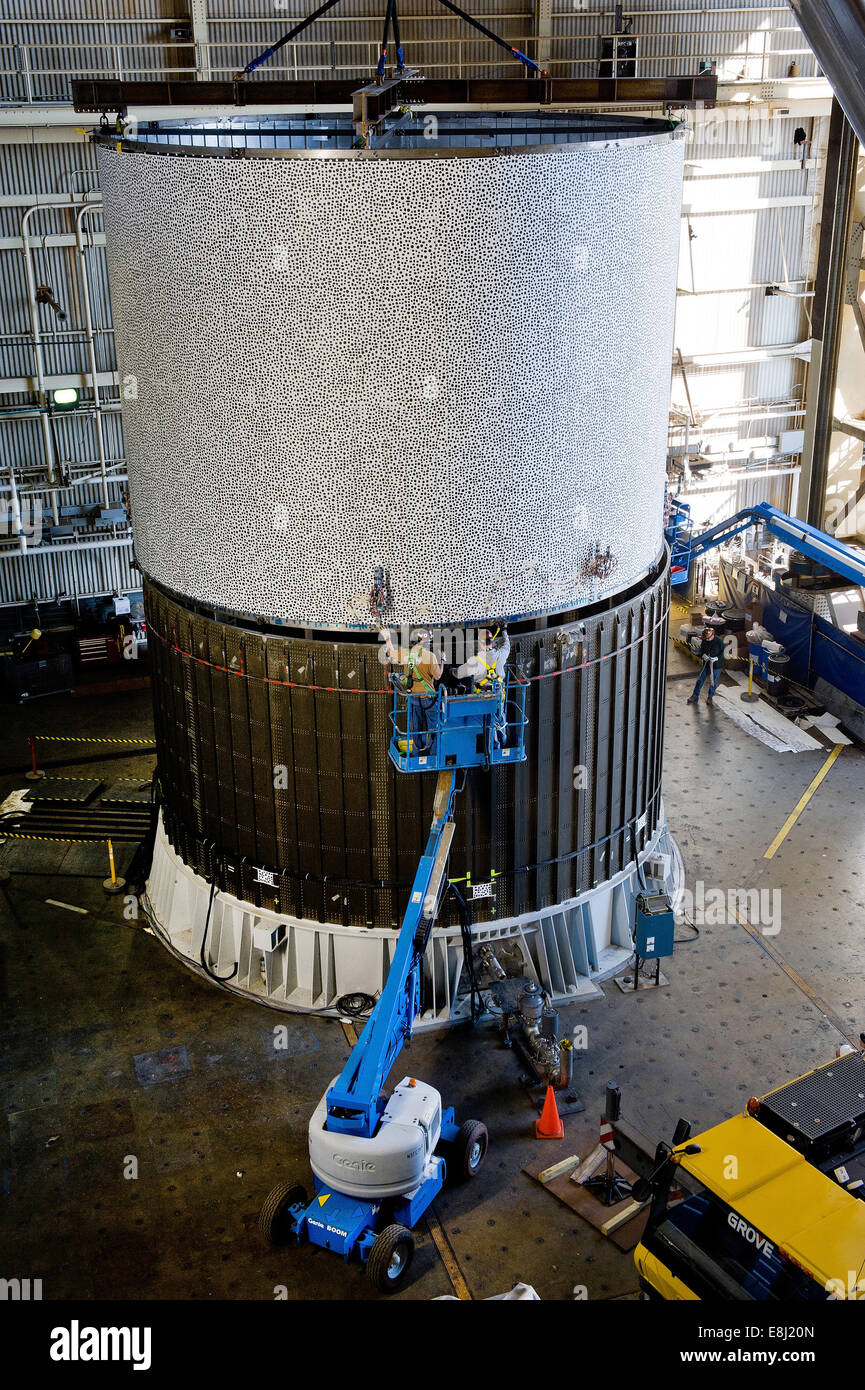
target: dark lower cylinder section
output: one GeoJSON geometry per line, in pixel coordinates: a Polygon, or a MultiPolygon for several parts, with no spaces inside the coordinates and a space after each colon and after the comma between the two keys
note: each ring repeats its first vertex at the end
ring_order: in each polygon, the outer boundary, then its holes
{"type": "MultiPolygon", "coordinates": [[[[160,791],[165,827],[172,845],[187,864],[239,899],[300,918],[346,925],[384,927],[399,924],[429,828],[436,778],[396,773],[388,758],[391,699],[376,640],[318,631],[263,630],[189,606],[146,581],[160,791]]],[[[528,678],[526,764],[471,773],[459,804],[449,869],[480,922],[529,913],[574,897],[614,876],[648,843],[659,825],[668,592],[667,561],[630,592],[549,626],[534,622],[511,627],[512,664],[528,678]]],[[[456,923],[456,903],[447,897],[439,921],[456,923]]]]}

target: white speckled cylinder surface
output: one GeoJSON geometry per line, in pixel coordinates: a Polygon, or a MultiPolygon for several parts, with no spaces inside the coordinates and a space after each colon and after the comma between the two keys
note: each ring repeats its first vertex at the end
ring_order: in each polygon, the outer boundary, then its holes
{"type": "Polygon", "coordinates": [[[568,610],[633,584],[651,568],[662,551],[662,509],[684,145],[682,131],[634,121],[635,134],[522,149],[438,150],[435,158],[340,150],[247,158],[100,146],[99,155],[137,559],[147,574],[176,593],[209,605],[305,627],[347,629],[371,624],[367,600],[376,567],[387,571],[393,600],[387,621],[453,624],[568,610]]]}

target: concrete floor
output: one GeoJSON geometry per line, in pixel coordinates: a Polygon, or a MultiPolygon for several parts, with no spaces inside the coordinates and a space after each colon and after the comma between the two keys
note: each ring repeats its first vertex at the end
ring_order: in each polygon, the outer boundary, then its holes
{"type": "MultiPolygon", "coordinates": [[[[281,1285],[289,1298],[378,1299],[359,1268],[308,1247],[273,1253],[256,1233],[257,1210],[272,1184],[285,1178],[309,1183],[305,1134],[308,1115],[348,1050],[340,1025],[311,1017],[278,1015],[223,994],[194,978],[102,892],[103,850],[90,846],[6,842],[0,857],[14,879],[0,902],[2,1034],[0,1064],[1,1276],[42,1278],[44,1298],[271,1298],[281,1285]],[[274,1054],[271,1028],[281,1021],[289,1025],[290,1049],[274,1054]],[[86,916],[46,904],[48,897],[89,909],[86,916]],[[138,1179],[123,1177],[130,1157],[137,1159],[138,1179]]],[[[669,988],[628,997],[608,983],[604,999],[562,1012],[563,1027],[586,1023],[590,1047],[574,1069],[587,1113],[566,1119],[566,1144],[547,1144],[550,1160],[594,1145],[606,1080],[622,1085],[624,1112],[651,1136],[668,1139],[679,1114],[706,1128],[742,1107],[743,1101],[827,1059],[842,1036],[865,1028],[865,978],[861,966],[864,753],[847,747],[772,860],[762,855],[828,754],[776,754],[735,727],[718,708],[685,705],[692,665],[671,646],[665,778],[666,811],[683,853],[690,886],[780,889],[783,917],[778,935],[756,940],[738,923],[706,926],[665,965],[669,988]]],[[[515,1057],[502,1047],[493,1024],[421,1036],[398,1064],[438,1084],[462,1117],[484,1118],[492,1137],[487,1163],[475,1183],[443,1193],[435,1209],[472,1296],[481,1299],[523,1279],[545,1299],[568,1299],[578,1284],[595,1300],[634,1297],[634,1263],[520,1171],[539,1152],[515,1057]]],[[[29,731],[149,735],[149,694],[136,691],[84,701],[55,698],[2,709],[7,737],[0,793],[20,785],[29,731]]],[[[426,1299],[453,1291],[446,1265],[422,1222],[413,1280],[397,1298],[426,1299]]],[[[151,755],[60,768],[65,775],[144,776],[153,764],[151,755]]]]}

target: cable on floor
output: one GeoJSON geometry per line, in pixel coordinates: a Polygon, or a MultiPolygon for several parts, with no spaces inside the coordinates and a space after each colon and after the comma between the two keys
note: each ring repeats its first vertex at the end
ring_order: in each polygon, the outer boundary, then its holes
{"type": "Polygon", "coordinates": [[[337,1012],[353,1020],[359,1020],[369,1014],[375,1006],[377,997],[357,990],[358,992],[348,993],[337,998],[335,1005],[337,1012]]]}

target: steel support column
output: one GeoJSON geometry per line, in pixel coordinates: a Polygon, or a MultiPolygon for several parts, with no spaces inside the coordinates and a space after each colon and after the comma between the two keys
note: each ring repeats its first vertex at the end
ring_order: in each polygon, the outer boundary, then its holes
{"type": "Polygon", "coordinates": [[[546,69],[550,61],[551,55],[552,13],[552,0],[534,0],[534,10],[535,60],[542,69],[546,69]]]}
{"type": "Polygon", "coordinates": [[[837,373],[849,230],[852,214],[859,141],[839,102],[834,100],[830,124],[812,326],[812,350],[799,502],[799,516],[820,529],[824,524],[829,450],[834,416],[834,398],[837,373]]]}
{"type": "Polygon", "coordinates": [[[195,46],[197,77],[199,81],[210,82],[212,75],[209,42],[209,30],[207,8],[207,0],[189,0],[189,14],[195,46]]]}

